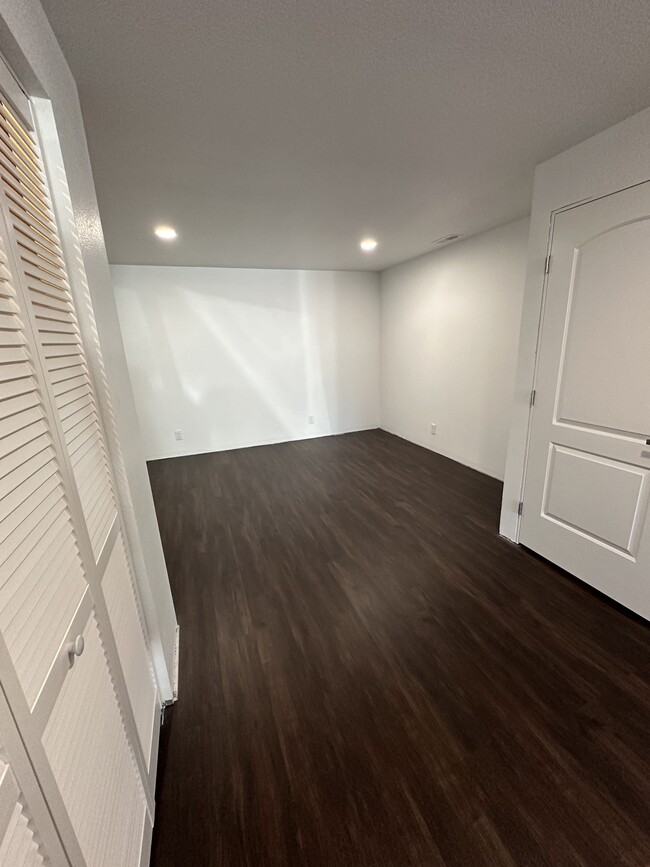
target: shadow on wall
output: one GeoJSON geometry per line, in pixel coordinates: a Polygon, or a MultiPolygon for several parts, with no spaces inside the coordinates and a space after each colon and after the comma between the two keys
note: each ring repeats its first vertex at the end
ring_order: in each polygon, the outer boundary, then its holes
{"type": "Polygon", "coordinates": [[[143,437],[149,457],[224,449],[376,426],[378,422],[378,289],[376,275],[337,272],[263,271],[244,269],[182,268],[113,266],[115,289],[143,437]],[[182,431],[182,442],[173,439],[176,430],[182,431]]]}

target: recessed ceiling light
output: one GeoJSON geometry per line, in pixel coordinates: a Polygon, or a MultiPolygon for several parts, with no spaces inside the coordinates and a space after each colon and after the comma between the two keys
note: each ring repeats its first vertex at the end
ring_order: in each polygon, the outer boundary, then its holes
{"type": "Polygon", "coordinates": [[[370,252],[374,250],[378,246],[378,242],[372,238],[364,238],[360,243],[360,248],[365,252],[370,252]]]}
{"type": "Polygon", "coordinates": [[[177,233],[175,229],[169,226],[159,226],[154,229],[155,235],[159,238],[166,241],[175,239],[177,237],[177,233]]]}

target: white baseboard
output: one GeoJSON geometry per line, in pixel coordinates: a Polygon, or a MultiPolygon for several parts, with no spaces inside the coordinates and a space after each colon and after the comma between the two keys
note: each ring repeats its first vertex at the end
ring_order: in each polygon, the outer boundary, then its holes
{"type": "Polygon", "coordinates": [[[207,447],[196,450],[182,451],[147,456],[147,462],[178,457],[183,457],[221,452],[267,445],[295,442],[340,435],[368,430],[377,430],[380,426],[378,422],[367,426],[333,431],[319,432],[307,435],[300,435],[291,437],[287,436],[262,440],[233,442],[217,447],[207,447]]]}
{"type": "Polygon", "coordinates": [[[179,675],[179,661],[180,639],[180,625],[177,623],[173,660],[173,675],[172,684],[173,700],[175,703],[178,699],[179,675]]]}
{"type": "Polygon", "coordinates": [[[503,483],[503,476],[496,472],[492,469],[480,464],[476,463],[449,451],[437,448],[433,448],[431,444],[423,439],[414,438],[398,430],[394,430],[382,424],[379,428],[386,432],[447,458],[491,477],[503,483]]]}

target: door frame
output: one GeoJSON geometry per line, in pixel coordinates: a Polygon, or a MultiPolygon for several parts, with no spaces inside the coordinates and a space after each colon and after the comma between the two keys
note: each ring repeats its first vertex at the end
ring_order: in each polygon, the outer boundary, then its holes
{"type": "Polygon", "coordinates": [[[531,400],[537,373],[537,356],[543,318],[547,284],[547,258],[551,252],[555,218],[557,214],[650,180],[650,109],[646,109],[536,167],[534,187],[515,387],[507,456],[499,533],[509,540],[519,544],[520,520],[519,504],[523,502],[533,408],[531,400]]]}

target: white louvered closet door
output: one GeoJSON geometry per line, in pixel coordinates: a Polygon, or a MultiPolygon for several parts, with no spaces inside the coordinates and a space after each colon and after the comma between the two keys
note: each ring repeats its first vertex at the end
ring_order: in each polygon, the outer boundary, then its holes
{"type": "Polygon", "coordinates": [[[6,826],[0,845],[0,867],[42,867],[49,862],[42,848],[30,825],[30,820],[20,799],[18,790],[8,766],[3,773],[3,782],[6,788],[15,787],[15,794],[11,811],[1,817],[2,823],[1,829],[6,826]]]}
{"type": "Polygon", "coordinates": [[[64,867],[69,863],[48,810],[21,744],[19,734],[15,726],[8,718],[10,713],[3,695],[0,699],[0,725],[7,724],[11,730],[9,741],[14,740],[13,749],[7,749],[0,740],[0,867],[64,867]],[[14,752],[17,746],[23,757],[18,760],[23,775],[27,774],[31,797],[36,797],[38,804],[35,812],[29,795],[22,789],[8,753],[14,752]]]}
{"type": "MultiPolygon", "coordinates": [[[[69,863],[81,867],[136,867],[148,845],[153,813],[152,754],[158,699],[128,553],[125,544],[100,420],[37,141],[32,129],[28,103],[19,106],[0,92],[0,681],[69,863]]],[[[15,834],[23,834],[20,844],[27,851],[25,820],[16,812],[15,834]]]]}
{"type": "Polygon", "coordinates": [[[48,856],[35,828],[10,765],[0,757],[0,867],[42,867],[49,862],[48,856]]]}

